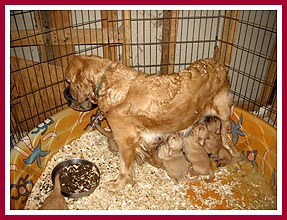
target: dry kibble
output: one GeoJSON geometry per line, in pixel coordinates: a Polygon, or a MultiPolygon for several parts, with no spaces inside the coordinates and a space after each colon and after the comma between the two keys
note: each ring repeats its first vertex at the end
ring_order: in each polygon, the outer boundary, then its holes
{"type": "Polygon", "coordinates": [[[77,163],[66,167],[59,171],[60,172],[60,176],[61,184],[62,191],[69,193],[80,193],[88,191],[95,187],[99,184],[99,175],[97,171],[93,165],[91,164],[83,164],[77,163]]]}

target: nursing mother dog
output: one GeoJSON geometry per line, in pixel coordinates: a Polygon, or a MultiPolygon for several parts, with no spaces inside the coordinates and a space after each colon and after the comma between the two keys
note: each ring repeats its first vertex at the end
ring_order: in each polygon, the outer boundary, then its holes
{"type": "Polygon", "coordinates": [[[169,74],[146,74],[142,72],[115,62],[92,55],[78,55],[73,58],[66,70],[66,79],[70,84],[70,94],[81,103],[89,98],[92,102],[97,103],[99,108],[104,114],[110,126],[118,146],[120,157],[120,165],[119,174],[116,179],[107,183],[107,188],[112,191],[116,191],[122,189],[132,174],[131,170],[135,157],[135,149],[143,143],[149,144],[155,142],[171,133],[182,131],[183,133],[204,116],[209,115],[217,116],[222,121],[222,129],[221,133],[223,145],[228,149],[227,134],[226,128],[229,123],[231,111],[232,101],[230,94],[230,84],[227,71],[223,65],[219,63],[214,59],[202,59],[194,62],[188,68],[177,73],[169,74]]]}

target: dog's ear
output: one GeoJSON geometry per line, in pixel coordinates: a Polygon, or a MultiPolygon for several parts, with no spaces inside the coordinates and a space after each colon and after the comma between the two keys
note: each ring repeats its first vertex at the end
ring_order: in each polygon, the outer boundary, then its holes
{"type": "Polygon", "coordinates": [[[84,65],[83,61],[81,56],[75,56],[71,61],[67,68],[66,67],[65,74],[65,79],[66,79],[68,83],[74,82],[79,76],[80,75],[82,74],[84,65]]]}

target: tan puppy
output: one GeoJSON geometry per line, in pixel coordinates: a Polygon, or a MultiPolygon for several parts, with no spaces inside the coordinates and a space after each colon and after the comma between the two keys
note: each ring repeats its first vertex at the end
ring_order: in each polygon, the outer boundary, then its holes
{"type": "Polygon", "coordinates": [[[191,165],[186,159],[183,153],[183,140],[179,135],[179,134],[174,133],[170,135],[169,135],[166,142],[159,147],[158,155],[160,159],[161,159],[163,163],[163,167],[166,171],[169,176],[177,180],[179,180],[188,182],[192,182],[196,181],[194,179],[190,179],[186,177],[191,167],[191,165]]]}
{"type": "Polygon", "coordinates": [[[207,116],[204,121],[208,130],[209,134],[209,138],[205,142],[204,148],[206,151],[210,156],[216,163],[217,167],[225,166],[229,164],[231,162],[237,162],[241,160],[241,158],[239,157],[233,157],[229,150],[228,150],[223,146],[221,136],[221,123],[220,119],[215,117],[207,116]]]}
{"type": "Polygon", "coordinates": [[[67,207],[66,201],[64,197],[61,193],[61,186],[59,174],[58,173],[55,177],[54,184],[54,189],[52,193],[46,198],[39,210],[68,210],[68,205],[67,207]]]}
{"type": "Polygon", "coordinates": [[[198,175],[209,175],[209,178],[205,181],[210,182],[214,179],[214,173],[212,165],[212,163],[203,146],[204,146],[205,142],[209,137],[207,128],[203,125],[199,124],[194,126],[192,130],[192,135],[183,138],[184,143],[184,147],[183,150],[187,159],[192,165],[193,172],[198,178],[198,175]]]}
{"type": "Polygon", "coordinates": [[[190,67],[178,73],[168,74],[144,74],[144,73],[118,63],[96,56],[90,56],[80,55],[73,58],[66,70],[66,79],[70,84],[70,92],[73,98],[80,103],[88,99],[97,104],[99,108],[105,116],[110,126],[119,149],[120,161],[120,165],[119,174],[117,178],[105,185],[112,191],[116,191],[122,189],[131,173],[131,169],[135,158],[136,148],[140,145],[142,132],[147,132],[143,137],[155,137],[181,131],[186,129],[206,115],[214,115],[219,117],[223,121],[222,133],[222,139],[224,146],[228,147],[226,126],[230,123],[230,114],[232,102],[230,94],[230,84],[227,71],[224,66],[213,59],[203,59],[192,63],[190,67]]]}

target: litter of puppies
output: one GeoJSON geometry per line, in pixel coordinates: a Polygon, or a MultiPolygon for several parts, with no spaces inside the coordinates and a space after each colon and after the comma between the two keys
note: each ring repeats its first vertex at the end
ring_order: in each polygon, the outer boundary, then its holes
{"type": "Polygon", "coordinates": [[[70,158],[83,158],[96,164],[101,172],[101,180],[99,185],[91,195],[77,199],[65,197],[66,202],[69,209],[78,210],[191,210],[214,209],[276,209],[276,195],[260,175],[256,175],[252,172],[249,176],[245,174],[245,169],[242,169],[235,164],[231,164],[224,167],[214,168],[215,180],[209,183],[205,182],[206,176],[200,176],[197,182],[187,184],[183,181],[177,181],[169,176],[165,170],[157,168],[145,162],[140,166],[134,162],[133,172],[136,174],[131,184],[127,184],[124,189],[116,193],[108,191],[105,187],[105,183],[115,177],[119,162],[119,154],[115,155],[108,150],[107,138],[96,131],[92,131],[84,134],[70,144],[66,145],[55,154],[52,158],[34,186],[27,202],[25,208],[31,210],[39,208],[52,191],[53,187],[51,177],[51,173],[54,167],[59,163],[70,158]]]}

